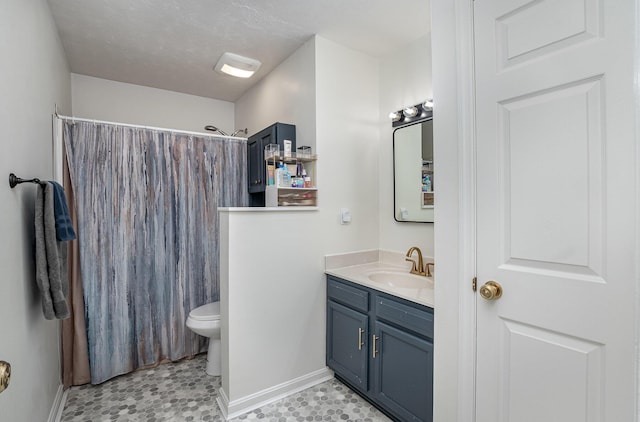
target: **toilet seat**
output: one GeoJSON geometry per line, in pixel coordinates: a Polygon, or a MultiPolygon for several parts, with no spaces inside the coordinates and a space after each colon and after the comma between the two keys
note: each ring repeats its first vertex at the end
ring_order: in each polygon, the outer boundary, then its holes
{"type": "Polygon", "coordinates": [[[213,303],[208,303],[192,310],[189,314],[189,318],[195,321],[216,321],[220,319],[220,302],[211,302],[213,303]]]}

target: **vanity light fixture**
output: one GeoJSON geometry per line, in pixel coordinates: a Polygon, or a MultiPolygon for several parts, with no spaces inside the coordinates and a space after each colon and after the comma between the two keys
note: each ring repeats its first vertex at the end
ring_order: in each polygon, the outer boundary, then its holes
{"type": "Polygon", "coordinates": [[[418,108],[414,106],[412,106],[404,109],[403,112],[404,115],[409,118],[415,117],[418,113],[418,108]]]}
{"type": "Polygon", "coordinates": [[[426,111],[430,111],[433,110],[434,102],[433,104],[433,99],[428,99],[422,104],[422,108],[426,111]]]}
{"type": "Polygon", "coordinates": [[[218,72],[241,78],[249,78],[258,70],[261,65],[259,61],[233,53],[225,52],[218,61],[214,69],[218,72]]]}
{"type": "Polygon", "coordinates": [[[397,127],[406,125],[428,119],[433,118],[433,101],[430,98],[422,103],[406,107],[400,110],[389,113],[389,117],[392,122],[392,127],[397,127]]]}

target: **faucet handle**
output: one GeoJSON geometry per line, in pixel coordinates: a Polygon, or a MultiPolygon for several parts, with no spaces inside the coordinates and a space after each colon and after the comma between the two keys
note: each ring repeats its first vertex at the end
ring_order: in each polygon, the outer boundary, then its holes
{"type": "Polygon", "coordinates": [[[412,268],[410,272],[410,273],[414,273],[418,272],[416,261],[410,258],[405,258],[405,260],[411,262],[412,264],[412,268]]]}
{"type": "Polygon", "coordinates": [[[426,270],[426,275],[427,277],[431,277],[433,276],[432,269],[436,268],[435,267],[435,263],[431,262],[429,262],[425,264],[426,270]]]}

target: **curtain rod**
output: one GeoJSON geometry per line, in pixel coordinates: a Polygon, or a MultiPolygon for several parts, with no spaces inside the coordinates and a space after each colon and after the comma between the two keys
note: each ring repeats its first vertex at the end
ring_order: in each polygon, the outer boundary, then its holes
{"type": "Polygon", "coordinates": [[[56,111],[55,116],[62,120],[85,122],[91,123],[104,124],[127,127],[145,129],[157,131],[163,131],[182,134],[210,137],[243,141],[248,139],[243,137],[223,136],[218,134],[214,134],[173,129],[167,128],[147,126],[123,123],[81,118],[59,115],[58,115],[56,111]]]}

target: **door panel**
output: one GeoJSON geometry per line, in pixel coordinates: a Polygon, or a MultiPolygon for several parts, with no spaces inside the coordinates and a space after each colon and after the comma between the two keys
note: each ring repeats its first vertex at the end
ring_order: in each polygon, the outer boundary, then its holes
{"type": "Polygon", "coordinates": [[[600,5],[598,0],[564,0],[560,8],[557,2],[548,0],[543,1],[514,2],[513,6],[508,6],[505,13],[495,19],[496,27],[496,50],[501,70],[563,49],[598,36],[600,32],[600,5]],[[544,25],[539,24],[544,21],[544,25]]]}
{"type": "Polygon", "coordinates": [[[602,142],[601,77],[575,83],[500,101],[498,112],[498,149],[501,171],[499,191],[503,196],[498,199],[504,206],[502,223],[504,256],[505,263],[511,259],[534,261],[550,270],[562,268],[573,273],[571,266],[584,267],[576,270],[593,274],[601,271],[602,219],[603,199],[602,190],[603,146],[602,142]]]}
{"type": "Polygon", "coordinates": [[[262,145],[260,139],[256,140],[249,140],[247,145],[248,157],[248,181],[249,185],[248,189],[250,193],[258,192],[260,189],[260,184],[263,177],[262,175],[263,167],[261,164],[261,151],[262,145]]]}
{"type": "Polygon", "coordinates": [[[380,322],[375,322],[375,333],[378,338],[376,356],[373,361],[375,377],[373,388],[374,396],[380,403],[392,410],[394,414],[402,416],[402,420],[432,422],[433,412],[433,343],[402,331],[380,322]]]}
{"type": "Polygon", "coordinates": [[[635,291],[636,175],[634,75],[634,1],[562,0],[475,0],[474,5],[476,84],[477,202],[477,273],[479,285],[493,279],[503,286],[503,296],[493,302],[477,298],[477,422],[568,421],[633,421],[634,388],[635,291]]]}
{"type": "Polygon", "coordinates": [[[580,422],[589,420],[586,415],[599,415],[603,392],[602,377],[602,360],[604,351],[602,345],[516,322],[503,320],[502,338],[504,361],[503,370],[503,394],[506,399],[501,410],[501,420],[518,421],[547,421],[580,422]]]}
{"type": "Polygon", "coordinates": [[[366,391],[368,390],[368,358],[367,353],[369,332],[368,327],[368,316],[331,301],[329,301],[327,308],[327,365],[339,375],[366,391]]]}

